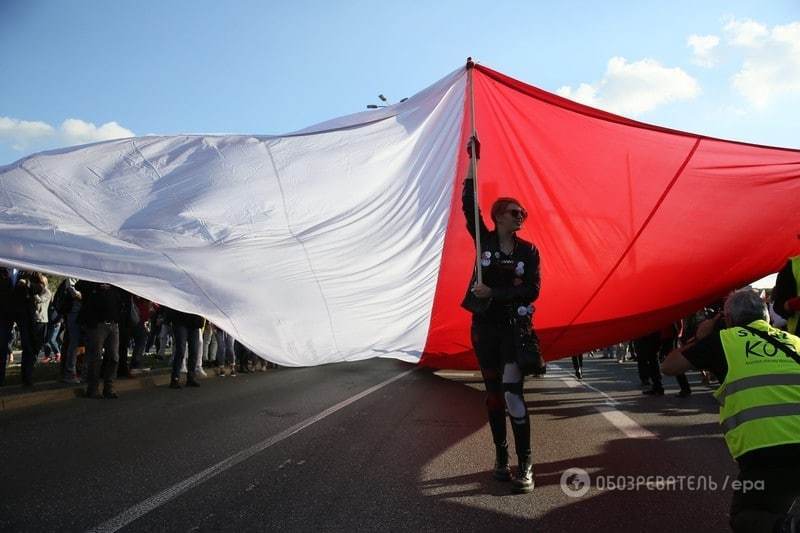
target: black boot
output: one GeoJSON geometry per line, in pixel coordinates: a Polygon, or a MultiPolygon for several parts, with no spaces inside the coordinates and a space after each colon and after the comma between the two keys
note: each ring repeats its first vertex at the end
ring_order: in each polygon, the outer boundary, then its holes
{"type": "Polygon", "coordinates": [[[532,491],[534,487],[533,468],[532,460],[531,456],[519,457],[519,464],[517,474],[512,481],[512,492],[517,493],[527,493],[532,491]]]}
{"type": "Polygon", "coordinates": [[[180,383],[178,378],[171,378],[170,385],[169,383],[169,388],[174,389],[181,389],[182,387],[180,383]]]}
{"type": "Polygon", "coordinates": [[[102,396],[106,399],[117,399],[118,397],[117,393],[113,390],[113,386],[110,384],[105,384],[102,396]]]}
{"type": "Polygon", "coordinates": [[[493,475],[494,478],[501,481],[511,481],[511,471],[509,465],[509,457],[507,445],[506,443],[501,445],[496,445],[496,457],[493,475]]]}
{"type": "Polygon", "coordinates": [[[89,385],[87,388],[85,396],[90,399],[100,399],[101,397],[98,390],[98,386],[96,384],[94,385],[89,385]]]}
{"type": "Polygon", "coordinates": [[[189,376],[187,376],[186,385],[186,387],[200,387],[199,383],[193,375],[189,376]]]}

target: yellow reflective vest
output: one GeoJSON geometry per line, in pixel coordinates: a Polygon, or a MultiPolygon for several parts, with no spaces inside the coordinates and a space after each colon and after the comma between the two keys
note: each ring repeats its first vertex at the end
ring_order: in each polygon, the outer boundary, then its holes
{"type": "Polygon", "coordinates": [[[780,342],[800,355],[800,338],[772,327],[762,319],[749,323],[748,327],[766,334],[773,342],[741,327],[734,327],[722,330],[720,336],[728,367],[728,371],[724,381],[714,395],[720,403],[720,422],[730,452],[735,459],[747,452],[760,448],[800,442],[800,364],[787,355],[774,341],[780,342]]]}
{"type": "MultiPolygon", "coordinates": [[[[796,288],[796,294],[800,297],[800,256],[791,258],[792,270],[796,288]]],[[[787,330],[795,334],[800,334],[800,330],[798,328],[798,322],[800,322],[800,312],[794,312],[787,321],[787,330]]]]}

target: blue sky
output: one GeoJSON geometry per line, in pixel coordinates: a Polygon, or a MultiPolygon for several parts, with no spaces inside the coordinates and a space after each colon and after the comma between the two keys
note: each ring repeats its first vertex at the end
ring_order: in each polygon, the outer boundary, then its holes
{"type": "Polygon", "coordinates": [[[394,101],[417,92],[461,65],[468,55],[517,79],[644,121],[710,135],[767,144],[800,148],[800,7],[799,1],[561,1],[495,2],[215,1],[74,1],[0,0],[0,166],[42,149],[134,134],[209,133],[280,134],[330,118],[362,110],[382,92],[394,101]]]}

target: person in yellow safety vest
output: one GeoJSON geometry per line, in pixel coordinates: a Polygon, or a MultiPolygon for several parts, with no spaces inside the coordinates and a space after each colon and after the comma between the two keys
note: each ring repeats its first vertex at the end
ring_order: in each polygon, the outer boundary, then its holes
{"type": "Polygon", "coordinates": [[[800,255],[789,259],[786,264],[778,274],[772,295],[774,300],[774,308],[775,312],[787,320],[787,325],[786,330],[795,335],[800,335],[800,255]]]}
{"type": "Polygon", "coordinates": [[[730,525],[735,532],[800,532],[800,338],[769,326],[767,307],[755,290],[748,288],[733,292],[726,300],[723,311],[726,328],[722,327],[719,315],[700,324],[694,342],[672,351],[660,366],[663,374],[675,376],[692,368],[710,370],[720,378],[722,384],[714,394],[720,404],[720,421],[729,451],[739,465],[739,482],[734,487],[730,513],[730,525]]]}

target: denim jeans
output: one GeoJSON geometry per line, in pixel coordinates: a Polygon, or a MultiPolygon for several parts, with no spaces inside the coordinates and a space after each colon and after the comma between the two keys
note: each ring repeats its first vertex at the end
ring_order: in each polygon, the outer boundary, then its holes
{"type": "Polygon", "coordinates": [[[81,328],[78,322],[78,316],[80,308],[80,304],[73,304],[73,308],[67,316],[66,326],[67,340],[67,344],[63,358],[63,377],[68,378],[72,378],[76,377],[76,370],[77,350],[80,342],[81,328]]]}
{"type": "Polygon", "coordinates": [[[231,365],[235,365],[235,356],[234,345],[235,341],[233,337],[222,330],[218,328],[217,333],[217,360],[218,366],[231,365]]]}
{"type": "Polygon", "coordinates": [[[173,333],[174,337],[173,354],[172,371],[171,378],[175,380],[179,379],[182,364],[184,357],[187,357],[187,344],[188,346],[187,379],[194,379],[198,357],[201,349],[201,333],[200,328],[187,328],[186,326],[178,324],[173,324],[173,333]]]}
{"type": "Polygon", "coordinates": [[[143,357],[148,337],[148,333],[144,322],[141,321],[134,326],[133,333],[134,344],[132,357],[130,365],[131,369],[136,369],[141,367],[143,357]]]}
{"type": "Polygon", "coordinates": [[[216,331],[208,324],[203,331],[202,343],[203,341],[202,358],[203,360],[209,362],[216,360],[217,348],[217,338],[216,331]]]}
{"type": "Polygon", "coordinates": [[[61,320],[48,323],[45,336],[44,349],[45,355],[49,357],[61,352],[57,339],[61,329],[61,320]]]}
{"type": "MultiPolygon", "coordinates": [[[[165,354],[170,334],[171,327],[166,323],[162,323],[158,336],[159,341],[158,345],[157,355],[159,358],[163,358],[165,354]]],[[[174,347],[173,352],[174,354],[174,347]]]]}

